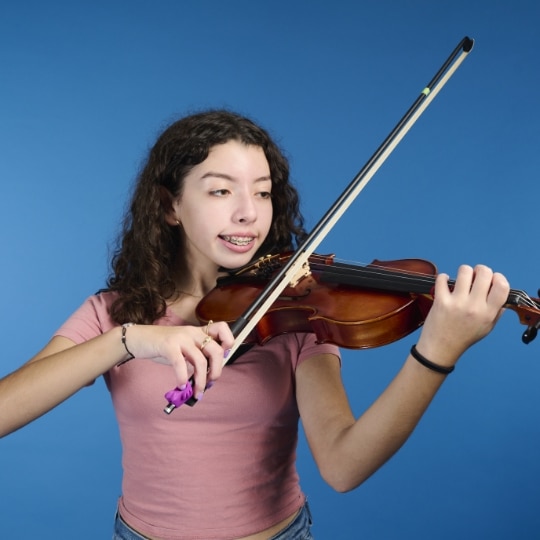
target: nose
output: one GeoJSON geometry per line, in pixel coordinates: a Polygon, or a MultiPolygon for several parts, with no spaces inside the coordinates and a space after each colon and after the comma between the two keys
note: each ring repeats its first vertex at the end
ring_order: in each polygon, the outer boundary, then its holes
{"type": "Polygon", "coordinates": [[[257,211],[255,203],[251,194],[243,194],[238,197],[236,206],[235,210],[233,214],[233,222],[241,224],[251,223],[255,221],[257,217],[257,211]]]}

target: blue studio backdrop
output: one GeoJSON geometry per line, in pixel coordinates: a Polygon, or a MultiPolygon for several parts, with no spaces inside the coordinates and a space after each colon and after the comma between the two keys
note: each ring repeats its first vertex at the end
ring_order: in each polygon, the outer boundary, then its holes
{"type": "MultiPolygon", "coordinates": [[[[540,4],[534,0],[271,1],[66,1],[6,0],[0,7],[0,229],[2,237],[1,376],[10,372],[34,355],[81,302],[106,282],[108,259],[134,178],[150,145],[163,127],[183,114],[210,107],[228,107],[252,117],[272,133],[289,157],[308,227],[315,224],[387,135],[460,40],[467,35],[476,40],[473,51],[317,251],[359,263],[417,257],[433,261],[441,271],[454,275],[461,263],[484,263],[505,274],[513,287],[537,296],[540,279],[536,215],[539,207],[540,116],[539,107],[540,4]]],[[[540,338],[526,347],[520,340],[524,328],[509,310],[491,335],[465,354],[402,451],[353,493],[336,494],[322,481],[302,436],[298,453],[299,471],[315,517],[316,539],[530,539],[539,534],[540,338]]],[[[17,540],[36,538],[92,540],[109,537],[121,480],[120,445],[110,399],[101,379],[45,416],[0,441],[0,536],[17,540]]],[[[366,409],[397,372],[417,334],[388,346],[367,351],[343,351],[343,377],[356,415],[366,409]]]]}

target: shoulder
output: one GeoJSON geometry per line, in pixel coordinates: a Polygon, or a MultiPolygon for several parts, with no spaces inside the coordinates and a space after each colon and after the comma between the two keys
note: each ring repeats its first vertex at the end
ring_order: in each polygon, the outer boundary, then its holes
{"type": "Polygon", "coordinates": [[[110,307],[119,295],[114,292],[100,292],[87,298],[82,304],[63,324],[56,332],[54,336],[63,336],[77,343],[81,343],[106,332],[117,325],[110,317],[110,307]]]}

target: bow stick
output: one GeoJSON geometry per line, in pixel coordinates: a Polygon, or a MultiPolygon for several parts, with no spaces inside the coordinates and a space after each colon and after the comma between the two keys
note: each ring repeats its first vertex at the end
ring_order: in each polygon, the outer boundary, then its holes
{"type": "MultiPolygon", "coordinates": [[[[250,334],[261,319],[287,286],[295,283],[305,272],[311,255],[378,170],[458,68],[472,49],[475,41],[468,37],[464,37],[387,137],[301,244],[289,260],[271,280],[259,296],[240,318],[231,325],[231,330],[235,338],[235,342],[227,357],[229,359],[250,334]]],[[[193,398],[193,392],[191,382],[184,388],[171,390],[165,394],[168,404],[164,410],[167,414],[184,403],[192,405],[198,401],[193,398]]],[[[224,359],[224,365],[229,361],[224,359]]]]}

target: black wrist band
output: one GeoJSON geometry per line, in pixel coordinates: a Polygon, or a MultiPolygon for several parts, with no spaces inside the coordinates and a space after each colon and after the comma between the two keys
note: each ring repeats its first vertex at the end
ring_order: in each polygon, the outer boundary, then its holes
{"type": "Polygon", "coordinates": [[[126,337],[126,332],[127,328],[134,325],[136,323],[126,323],[122,325],[122,337],[121,339],[126,351],[129,355],[129,358],[120,363],[123,363],[134,358],[134,356],[130,351],[127,346],[126,337]]]}
{"type": "Polygon", "coordinates": [[[450,366],[448,367],[439,365],[432,362],[419,353],[416,348],[416,344],[411,347],[410,353],[418,362],[427,368],[438,373],[446,375],[451,373],[455,368],[455,366],[450,366]]]}

